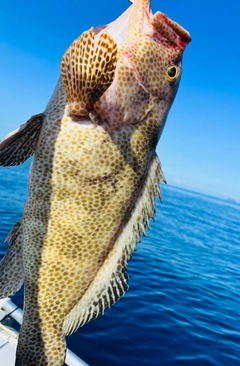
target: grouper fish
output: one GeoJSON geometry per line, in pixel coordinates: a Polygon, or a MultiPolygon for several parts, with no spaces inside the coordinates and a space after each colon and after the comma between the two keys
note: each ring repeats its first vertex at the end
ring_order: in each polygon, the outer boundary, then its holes
{"type": "Polygon", "coordinates": [[[33,159],[29,179],[29,194],[22,217],[14,226],[7,238],[9,244],[7,252],[0,265],[0,298],[12,295],[24,285],[24,315],[19,337],[16,358],[16,366],[59,366],[64,364],[66,349],[65,336],[73,333],[81,326],[104,313],[104,309],[113,305],[128,289],[127,263],[155,213],[155,198],[160,195],[159,183],[165,179],[155,149],[178,88],[182,72],[182,57],[185,47],[191,41],[190,34],[160,11],[153,15],[149,0],[135,0],[121,16],[108,25],[89,29],[73,42],[61,59],[61,75],[53,94],[44,112],[33,116],[16,130],[5,137],[0,144],[0,166],[20,165],[33,154],[33,159]]]}

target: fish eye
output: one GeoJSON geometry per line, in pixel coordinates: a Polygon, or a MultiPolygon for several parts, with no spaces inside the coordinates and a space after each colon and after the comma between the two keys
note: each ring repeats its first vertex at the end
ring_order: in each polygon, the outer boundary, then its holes
{"type": "Polygon", "coordinates": [[[167,79],[171,82],[177,81],[175,80],[178,78],[179,72],[177,67],[175,66],[171,66],[169,67],[168,67],[166,75],[167,75],[167,79]]]}

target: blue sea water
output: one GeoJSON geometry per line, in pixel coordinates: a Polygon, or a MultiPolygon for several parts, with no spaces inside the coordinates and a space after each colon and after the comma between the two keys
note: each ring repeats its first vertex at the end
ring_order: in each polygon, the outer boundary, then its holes
{"type": "MultiPolygon", "coordinates": [[[[163,204],[157,203],[156,223],[151,222],[151,228],[129,262],[130,288],[124,297],[102,316],[81,328],[73,335],[67,338],[68,347],[92,366],[114,366],[205,365],[240,365],[240,206],[236,204],[168,186],[162,186],[163,204]]],[[[0,256],[4,254],[6,246],[3,242],[11,227],[20,218],[27,193],[27,181],[29,162],[20,167],[0,169],[0,256]]],[[[22,290],[12,298],[18,305],[22,305],[23,297],[22,290]]]]}

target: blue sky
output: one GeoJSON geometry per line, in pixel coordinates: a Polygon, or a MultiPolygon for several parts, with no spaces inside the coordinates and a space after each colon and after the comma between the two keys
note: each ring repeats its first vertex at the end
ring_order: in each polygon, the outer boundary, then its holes
{"type": "MultiPolygon", "coordinates": [[[[175,185],[220,197],[233,198],[240,202],[240,77],[239,66],[240,54],[239,27],[240,1],[216,1],[196,0],[168,1],[152,0],[153,12],[162,11],[190,31],[193,40],[184,53],[183,75],[178,94],[169,115],[166,126],[157,149],[163,166],[163,170],[169,184],[175,185]]],[[[58,0],[37,2],[26,0],[22,2],[14,0],[10,2],[1,2],[0,48],[1,52],[0,63],[0,106],[1,110],[0,139],[35,114],[43,111],[52,93],[59,75],[59,66],[61,57],[73,40],[90,27],[108,23],[121,14],[130,4],[127,0],[109,1],[111,0],[91,1],[72,0],[64,1],[58,0]]]]}

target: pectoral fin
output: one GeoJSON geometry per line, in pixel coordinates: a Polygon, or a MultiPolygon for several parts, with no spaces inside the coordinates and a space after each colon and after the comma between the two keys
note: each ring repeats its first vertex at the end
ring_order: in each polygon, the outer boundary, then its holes
{"type": "Polygon", "coordinates": [[[96,42],[96,40],[93,27],[89,31],[85,32],[76,40],[71,45],[62,58],[61,65],[61,73],[64,85],[68,98],[68,104],[69,112],[78,116],[87,116],[89,111],[111,84],[113,81],[117,60],[117,46],[114,40],[106,33],[102,33],[96,42]]]}
{"type": "Polygon", "coordinates": [[[6,239],[6,241],[9,241],[9,246],[7,251],[0,264],[0,298],[4,298],[15,294],[21,287],[24,281],[24,272],[22,260],[22,248],[23,240],[21,226],[21,221],[18,221],[13,227],[12,231],[9,234],[6,239]]]}
{"type": "Polygon", "coordinates": [[[26,123],[22,125],[16,130],[6,136],[0,143],[0,166],[15,166],[20,165],[26,161],[29,157],[33,155],[37,141],[42,125],[44,117],[43,113],[36,115],[32,116],[26,123]]]}

